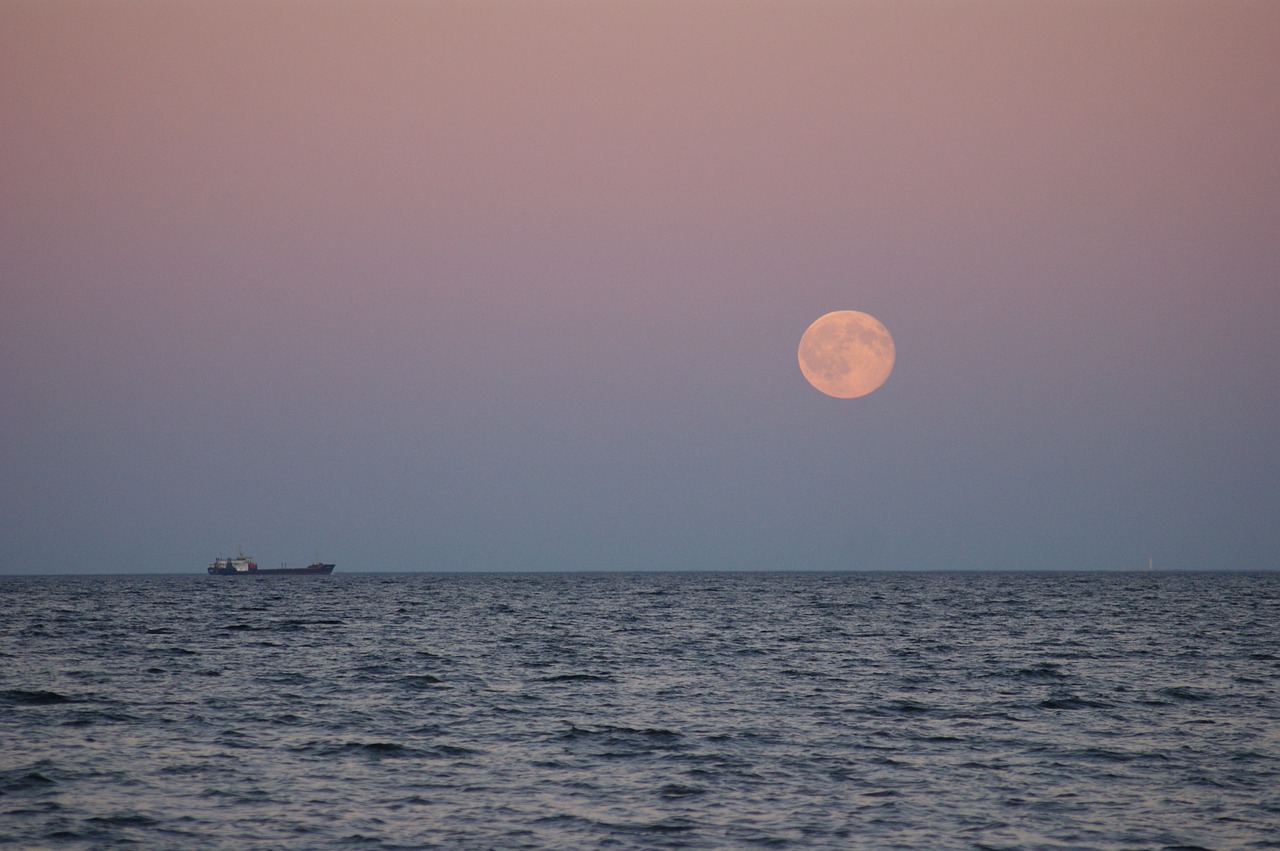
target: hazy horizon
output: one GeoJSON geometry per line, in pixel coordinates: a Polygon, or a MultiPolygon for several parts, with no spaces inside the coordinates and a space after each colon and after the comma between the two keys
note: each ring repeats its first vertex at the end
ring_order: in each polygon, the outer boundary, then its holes
{"type": "MultiPolygon", "coordinates": [[[[452,570],[380,570],[358,569],[335,571],[332,575],[376,576],[427,575],[452,576],[505,576],[566,575],[601,576],[622,575],[670,575],[797,574],[1076,574],[1140,575],[1247,574],[1274,573],[1275,568],[1214,568],[1169,570],[1138,568],[1029,568],[835,568],[819,569],[797,568],[715,569],[711,568],[676,570],[659,568],[626,570],[606,569],[452,570]]],[[[185,569],[141,572],[63,573],[41,572],[0,574],[0,578],[31,578],[158,577],[201,576],[204,572],[185,569]]],[[[256,578],[262,582],[326,581],[322,578],[282,578],[265,575],[256,578]]]]}

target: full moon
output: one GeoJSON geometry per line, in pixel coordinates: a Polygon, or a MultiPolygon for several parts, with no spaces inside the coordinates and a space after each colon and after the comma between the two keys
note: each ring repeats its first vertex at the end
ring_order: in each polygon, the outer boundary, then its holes
{"type": "Polygon", "coordinates": [[[895,361],[895,346],[891,336],[883,324],[868,314],[859,311],[843,310],[825,314],[813,322],[804,333],[799,344],[798,357],[801,372],[814,388],[832,397],[849,399],[864,396],[879,388],[889,376],[895,361]]]}

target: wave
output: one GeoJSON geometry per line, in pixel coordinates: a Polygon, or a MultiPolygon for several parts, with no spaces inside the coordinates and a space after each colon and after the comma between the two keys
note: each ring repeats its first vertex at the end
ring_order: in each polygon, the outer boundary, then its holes
{"type": "Polygon", "coordinates": [[[15,706],[43,706],[63,704],[73,702],[78,699],[60,693],[46,690],[34,690],[12,689],[10,690],[0,691],[0,705],[15,706]]]}

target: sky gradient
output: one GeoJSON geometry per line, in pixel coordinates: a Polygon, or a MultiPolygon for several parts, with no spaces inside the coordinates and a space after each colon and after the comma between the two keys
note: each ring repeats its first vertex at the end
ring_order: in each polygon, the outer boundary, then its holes
{"type": "Polygon", "coordinates": [[[1275,569],[1280,562],[1280,4],[1263,2],[485,2],[18,2],[0,3],[0,573],[188,572],[242,546],[265,565],[325,558],[342,570],[1139,569],[1275,569]],[[796,365],[798,339],[817,316],[845,308],[874,314],[893,334],[898,360],[885,386],[861,400],[828,399],[808,385],[796,365]]]}

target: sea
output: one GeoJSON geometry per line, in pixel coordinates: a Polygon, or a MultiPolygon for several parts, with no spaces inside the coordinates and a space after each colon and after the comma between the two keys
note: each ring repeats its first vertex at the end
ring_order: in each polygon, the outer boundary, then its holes
{"type": "Polygon", "coordinates": [[[202,575],[0,577],[0,847],[30,849],[746,849],[750,848],[1197,849],[1280,848],[1280,573],[1152,573],[734,573],[342,574],[325,577],[225,577],[202,575]]]}

